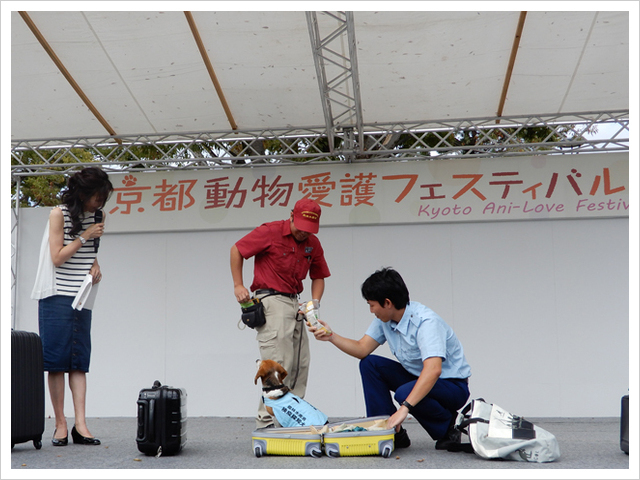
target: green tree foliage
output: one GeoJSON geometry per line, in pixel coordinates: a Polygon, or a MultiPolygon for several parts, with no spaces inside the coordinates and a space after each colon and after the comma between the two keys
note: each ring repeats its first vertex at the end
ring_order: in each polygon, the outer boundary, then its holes
{"type": "MultiPolygon", "coordinates": [[[[67,178],[63,173],[50,175],[20,177],[19,205],[23,207],[46,206],[54,206],[59,204],[62,190],[66,187],[67,178]]],[[[12,158],[12,166],[20,163],[33,165],[46,163],[43,158],[52,164],[64,164],[93,161],[93,157],[88,151],[81,149],[73,149],[63,154],[57,151],[42,151],[36,154],[32,151],[18,153],[18,158],[12,158]]],[[[12,176],[12,198],[16,200],[17,190],[17,179],[12,176]]],[[[64,171],[65,167],[58,167],[52,166],[50,170],[64,171]]]]}

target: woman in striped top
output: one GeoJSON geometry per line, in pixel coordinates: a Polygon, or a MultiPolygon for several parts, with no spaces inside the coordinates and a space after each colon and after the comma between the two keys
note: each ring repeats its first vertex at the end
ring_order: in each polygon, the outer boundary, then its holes
{"type": "Polygon", "coordinates": [[[68,373],[69,386],[72,394],[75,416],[75,424],[71,432],[74,443],[97,446],[101,442],[88,431],[85,417],[86,377],[89,367],[91,347],[90,331],[91,323],[91,309],[76,310],[71,305],[87,274],[91,274],[94,286],[103,278],[97,259],[98,242],[104,231],[104,222],[96,217],[96,213],[101,211],[114,188],[106,173],[99,168],[89,167],[78,172],[68,179],[68,187],[62,195],[62,205],[51,210],[49,221],[49,251],[55,274],[51,279],[52,285],[39,297],[39,329],[43,347],[45,369],[48,373],[48,384],[56,421],[56,425],[52,441],[54,446],[68,445],[68,432],[64,409],[65,382],[64,373],[68,373]]]}

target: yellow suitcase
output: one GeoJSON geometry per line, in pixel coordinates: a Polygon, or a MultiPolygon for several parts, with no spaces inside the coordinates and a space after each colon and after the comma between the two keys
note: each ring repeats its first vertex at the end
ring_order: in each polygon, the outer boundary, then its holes
{"type": "MultiPolygon", "coordinates": [[[[318,458],[322,456],[322,435],[319,433],[314,433],[310,427],[277,427],[254,430],[252,434],[253,450],[256,457],[261,457],[265,455],[309,456],[318,458]]],[[[319,426],[318,430],[323,427],[319,426]]]]}
{"type": "Polygon", "coordinates": [[[256,457],[267,455],[304,456],[321,457],[325,452],[329,457],[380,455],[388,459],[394,449],[394,436],[395,430],[386,428],[387,415],[349,420],[320,426],[304,427],[270,428],[254,430],[252,434],[253,450],[256,457]],[[375,430],[353,431],[371,428],[375,430]]]}
{"type": "Polygon", "coordinates": [[[328,431],[323,434],[323,444],[325,452],[329,457],[355,456],[380,455],[387,459],[394,450],[394,437],[395,429],[386,427],[387,416],[348,420],[344,422],[327,425],[328,431]],[[374,427],[376,430],[354,431],[340,431],[345,428],[351,430],[353,426],[368,429],[374,427]]]}

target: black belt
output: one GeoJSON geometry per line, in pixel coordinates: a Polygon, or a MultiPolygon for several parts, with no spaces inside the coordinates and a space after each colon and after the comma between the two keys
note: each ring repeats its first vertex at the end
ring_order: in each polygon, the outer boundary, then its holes
{"type": "Polygon", "coordinates": [[[284,296],[290,298],[298,298],[298,294],[294,294],[281,292],[271,289],[260,289],[255,291],[256,296],[257,295],[279,295],[284,296]]]}

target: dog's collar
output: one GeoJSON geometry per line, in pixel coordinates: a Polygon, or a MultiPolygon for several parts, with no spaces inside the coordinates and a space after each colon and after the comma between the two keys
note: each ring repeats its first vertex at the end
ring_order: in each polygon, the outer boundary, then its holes
{"type": "Polygon", "coordinates": [[[264,387],[262,388],[263,392],[267,393],[272,391],[285,388],[285,385],[283,384],[279,384],[281,385],[278,385],[270,387],[264,387]]]}

